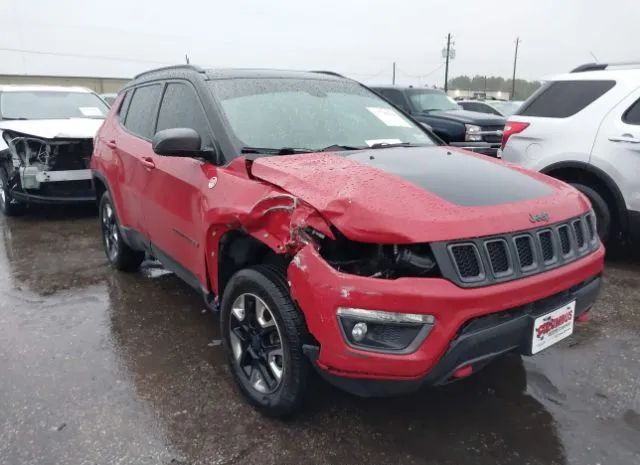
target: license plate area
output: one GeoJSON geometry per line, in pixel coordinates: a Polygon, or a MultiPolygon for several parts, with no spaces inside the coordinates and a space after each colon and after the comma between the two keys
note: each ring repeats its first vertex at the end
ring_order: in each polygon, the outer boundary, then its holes
{"type": "Polygon", "coordinates": [[[576,301],[572,301],[564,306],[536,318],[533,325],[531,348],[531,355],[535,354],[547,348],[568,337],[573,333],[576,301]]]}

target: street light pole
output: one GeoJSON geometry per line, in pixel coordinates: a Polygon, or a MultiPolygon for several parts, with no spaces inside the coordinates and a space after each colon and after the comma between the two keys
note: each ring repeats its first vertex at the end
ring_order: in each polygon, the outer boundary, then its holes
{"type": "Polygon", "coordinates": [[[515,91],[516,75],[517,61],[518,53],[518,49],[520,41],[518,36],[516,40],[515,50],[514,61],[513,70],[512,83],[511,100],[515,100],[515,91]]]}
{"type": "Polygon", "coordinates": [[[396,62],[393,62],[392,75],[392,85],[394,85],[395,87],[396,81],[396,62]]]}

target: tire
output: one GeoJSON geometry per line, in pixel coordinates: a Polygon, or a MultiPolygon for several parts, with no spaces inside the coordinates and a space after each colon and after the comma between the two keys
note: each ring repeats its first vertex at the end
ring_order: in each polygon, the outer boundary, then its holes
{"type": "Polygon", "coordinates": [[[610,207],[604,199],[601,194],[591,187],[580,183],[571,183],[571,185],[585,195],[591,202],[597,221],[597,231],[601,241],[605,244],[613,235],[613,228],[611,211],[610,207]]]}
{"type": "Polygon", "coordinates": [[[0,167],[0,211],[6,216],[15,216],[19,215],[22,211],[22,205],[18,203],[13,199],[9,186],[9,182],[7,173],[5,169],[0,167]]]}
{"type": "Polygon", "coordinates": [[[302,350],[302,346],[309,336],[303,316],[290,296],[284,273],[276,267],[268,265],[259,265],[239,271],[233,275],[226,287],[223,295],[220,321],[222,338],[231,372],[241,393],[256,409],[267,416],[282,417],[290,415],[298,409],[304,399],[310,374],[310,365],[302,350]]]}
{"type": "Polygon", "coordinates": [[[144,259],[145,255],[144,252],[137,251],[129,247],[124,241],[120,231],[120,227],[112,201],[108,192],[105,192],[101,198],[99,206],[99,216],[101,231],[105,253],[110,264],[119,270],[128,272],[137,270],[144,259]]]}

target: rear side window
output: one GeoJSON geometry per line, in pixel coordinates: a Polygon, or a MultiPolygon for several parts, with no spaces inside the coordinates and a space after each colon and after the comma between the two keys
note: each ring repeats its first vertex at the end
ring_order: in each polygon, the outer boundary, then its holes
{"type": "Polygon", "coordinates": [[[556,81],[548,83],[535,93],[517,114],[524,116],[558,118],[565,118],[574,115],[596,100],[608,91],[615,86],[615,81],[607,80],[578,80],[574,81],[556,81]]]}
{"type": "Polygon", "coordinates": [[[180,83],[169,83],[166,88],[159,113],[156,131],[173,128],[190,128],[195,130],[201,137],[203,146],[211,145],[209,125],[200,101],[193,88],[186,84],[180,83]]]}
{"type": "Polygon", "coordinates": [[[623,121],[628,124],[635,125],[640,125],[640,99],[634,103],[625,113],[623,117],[623,121]]]}
{"type": "Polygon", "coordinates": [[[152,85],[136,88],[131,99],[127,113],[124,125],[130,131],[134,134],[146,139],[151,139],[157,110],[162,87],[159,83],[152,85]]]}
{"type": "Polygon", "coordinates": [[[131,101],[132,91],[127,91],[120,107],[118,113],[120,120],[123,121],[125,120],[128,109],[131,101]]]}

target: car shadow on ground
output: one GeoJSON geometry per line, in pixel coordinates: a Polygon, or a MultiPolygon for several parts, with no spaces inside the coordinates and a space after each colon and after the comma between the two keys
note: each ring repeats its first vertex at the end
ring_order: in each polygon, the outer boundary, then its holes
{"type": "Polygon", "coordinates": [[[169,439],[181,454],[176,459],[185,463],[206,463],[210,457],[234,457],[228,463],[318,463],[361,464],[464,463],[472,456],[477,464],[513,463],[558,464],[566,462],[553,419],[541,403],[527,393],[527,376],[520,356],[507,356],[468,380],[398,398],[362,399],[333,388],[313,374],[308,399],[299,414],[285,421],[265,418],[247,405],[234,386],[220,342],[217,317],[205,312],[199,297],[173,275],[144,270],[143,276],[115,274],[108,277],[111,330],[114,346],[140,397],[151,405],[155,416],[164,425],[169,439]]]}

